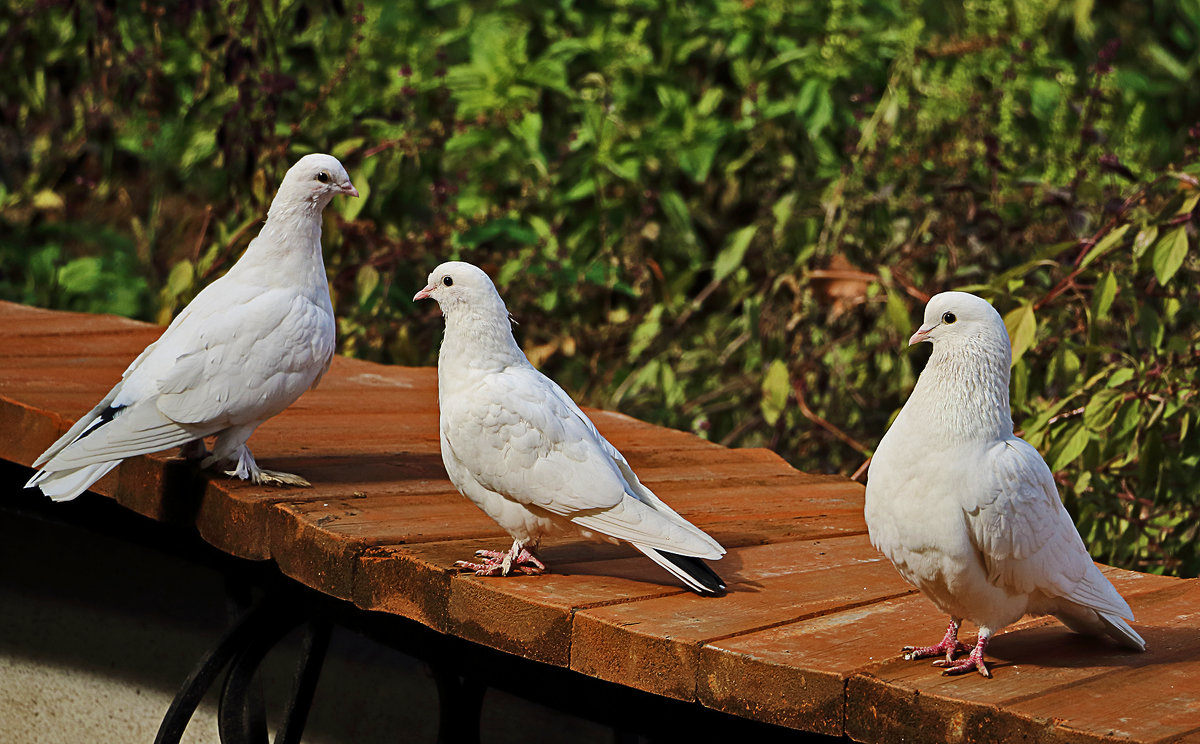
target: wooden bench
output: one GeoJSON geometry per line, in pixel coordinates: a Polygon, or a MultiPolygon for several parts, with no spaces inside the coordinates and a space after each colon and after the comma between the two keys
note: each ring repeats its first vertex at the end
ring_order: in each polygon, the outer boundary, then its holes
{"type": "MultiPolygon", "coordinates": [[[[553,572],[539,577],[479,578],[450,568],[478,547],[507,548],[507,535],[449,485],[438,449],[435,369],[384,366],[338,357],[318,389],[260,428],[250,443],[261,465],[306,475],[315,488],[279,490],[219,477],[198,479],[181,459],[160,455],[132,459],[95,485],[94,491],[154,520],[186,524],[212,545],[237,558],[273,561],[284,575],[359,608],[410,618],[440,633],[603,680],[778,726],[872,742],[996,741],[1021,738],[1039,741],[1200,742],[1200,582],[1104,569],[1133,607],[1149,652],[1137,655],[1072,633],[1053,620],[1028,620],[996,637],[989,649],[994,678],[942,676],[927,662],[901,661],[900,645],[940,638],[945,619],[870,546],[862,516],[863,487],[843,477],[800,473],[768,449],[730,449],[612,412],[588,410],[597,426],[626,456],[647,486],[730,549],[716,567],[731,588],[725,598],[702,598],[677,586],[666,573],[630,549],[571,538],[553,540],[541,551],[553,572]]],[[[122,318],[57,312],[0,302],[0,458],[26,466],[116,381],[131,359],[160,333],[159,327],[122,318]]]]}

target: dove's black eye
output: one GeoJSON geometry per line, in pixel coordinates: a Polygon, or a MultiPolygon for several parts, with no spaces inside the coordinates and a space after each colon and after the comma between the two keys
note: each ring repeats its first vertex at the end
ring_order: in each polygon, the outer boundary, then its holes
{"type": "Polygon", "coordinates": [[[317,174],[316,179],[317,180],[322,183],[328,183],[330,180],[330,175],[326,172],[322,171],[317,174]]]}
{"type": "Polygon", "coordinates": [[[453,279],[450,275],[445,275],[442,280],[443,285],[448,287],[453,285],[453,279]]]}
{"type": "Polygon", "coordinates": [[[955,323],[957,319],[955,315],[950,312],[946,312],[942,317],[942,321],[947,324],[951,324],[955,323]]]}

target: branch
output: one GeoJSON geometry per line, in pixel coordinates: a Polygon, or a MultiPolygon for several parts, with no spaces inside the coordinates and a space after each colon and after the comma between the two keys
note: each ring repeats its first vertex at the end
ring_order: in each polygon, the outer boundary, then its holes
{"type": "Polygon", "coordinates": [[[798,379],[793,381],[793,392],[800,411],[806,418],[824,429],[838,439],[863,455],[870,455],[870,450],[837,427],[811,410],[808,405],[803,390],[803,383],[798,379]]]}

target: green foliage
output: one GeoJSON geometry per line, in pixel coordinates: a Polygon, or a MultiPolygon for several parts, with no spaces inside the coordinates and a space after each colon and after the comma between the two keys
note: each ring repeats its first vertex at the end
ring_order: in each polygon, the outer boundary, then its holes
{"type": "Polygon", "coordinates": [[[1200,459],[1196,421],[1200,272],[1196,251],[1196,113],[1200,108],[1200,12],[1185,2],[872,2],[749,0],[479,3],[306,0],[242,4],[220,1],[17,4],[0,8],[8,74],[0,83],[7,128],[0,132],[0,296],[47,306],[117,312],[165,321],[235,259],[262,221],[277,181],[295,157],[320,149],[342,158],[364,199],[338,200],[326,215],[327,257],[343,352],[388,363],[434,363],[441,323],[410,299],[434,264],[462,256],[489,269],[521,324],[517,334],[532,359],[579,398],[734,445],[772,447],[806,470],[855,473],[912,387],[923,353],[903,349],[929,294],[954,287],[979,292],[997,304],[1014,338],[1014,417],[1055,470],[1066,500],[1098,556],[1124,566],[1195,575],[1198,494],[1189,481],[1200,459]]]}

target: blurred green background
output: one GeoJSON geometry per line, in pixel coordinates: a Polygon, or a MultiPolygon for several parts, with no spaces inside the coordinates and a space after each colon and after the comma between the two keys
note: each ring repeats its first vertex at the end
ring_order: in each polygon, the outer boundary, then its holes
{"type": "Polygon", "coordinates": [[[10,2],[0,7],[0,297],[49,307],[116,313],[164,322],[233,261],[256,232],[283,171],[303,153],[328,150],[343,160],[364,198],[337,200],[326,214],[327,259],[344,354],[390,363],[434,365],[441,327],[435,306],[410,302],[431,268],[452,257],[487,267],[520,323],[516,334],[533,361],[579,399],[735,446],[770,446],[803,470],[856,474],[907,395],[928,351],[904,349],[930,294],[960,287],[988,296],[1005,316],[1014,341],[1013,407],[1017,428],[1044,453],[1095,557],[1133,569],[1197,575],[1200,352],[1200,263],[1196,252],[1197,150],[1200,134],[1200,1],[1176,0],[794,2],[790,0],[463,2],[346,2],[342,0],[10,2]]]}

